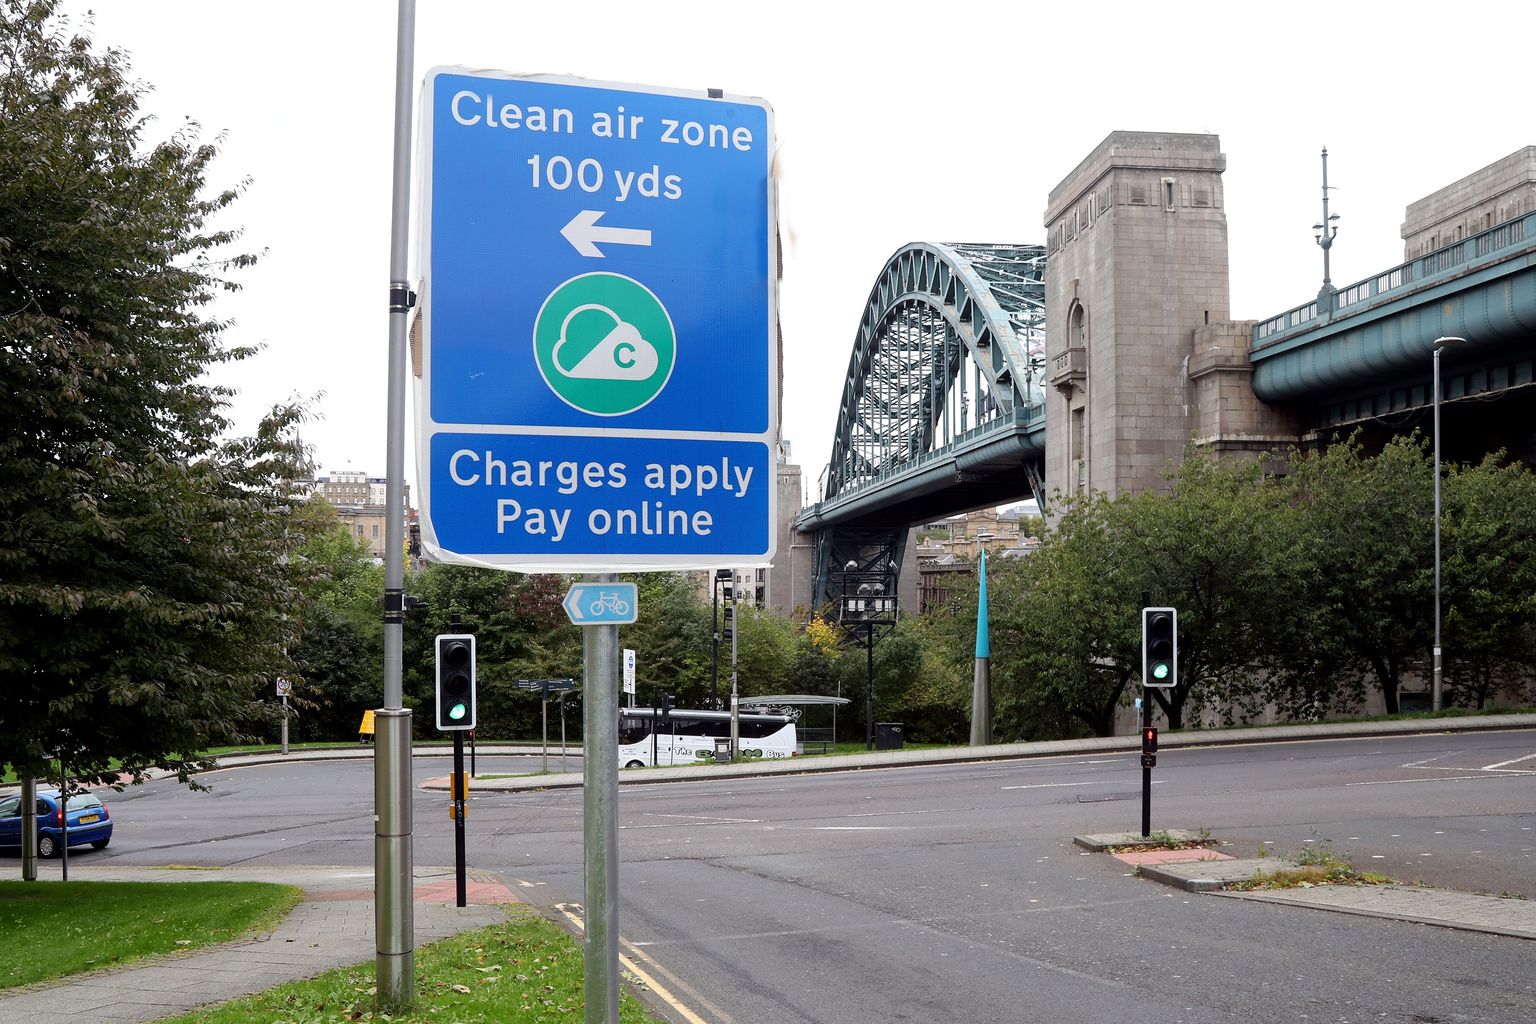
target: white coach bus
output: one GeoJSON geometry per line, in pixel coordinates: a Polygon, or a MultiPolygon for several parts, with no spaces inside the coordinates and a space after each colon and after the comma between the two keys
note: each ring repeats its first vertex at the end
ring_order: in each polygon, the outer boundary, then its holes
{"type": "MultiPolygon", "coordinates": [[[[731,715],[726,711],[674,709],[669,716],[661,717],[650,707],[621,708],[618,726],[618,764],[622,769],[655,765],[670,766],[705,762],[714,759],[717,738],[730,739],[731,715]]],[[[796,754],[796,719],[788,714],[739,713],[739,744],[741,757],[772,759],[790,758],[796,754]]]]}

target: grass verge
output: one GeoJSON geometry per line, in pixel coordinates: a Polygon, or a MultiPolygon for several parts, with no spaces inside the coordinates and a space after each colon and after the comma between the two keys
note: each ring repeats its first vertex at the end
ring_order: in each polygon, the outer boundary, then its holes
{"type": "MultiPolygon", "coordinates": [[[[527,907],[513,905],[508,921],[416,948],[415,957],[417,1002],[414,1007],[385,1014],[374,1011],[374,964],[368,963],[341,969],[159,1022],[163,1024],[246,1024],[256,1021],[278,1024],[351,1024],[355,1022],[390,1021],[396,1024],[444,1024],[448,1022],[492,1022],[514,1024],[580,1020],[583,1008],[583,965],[580,947],[569,935],[527,907]]],[[[621,1024],[655,1024],[655,1020],[638,1001],[621,991],[621,1024]]]]}
{"type": "Polygon", "coordinates": [[[1308,888],[1324,885],[1343,884],[1350,885],[1373,884],[1387,884],[1392,880],[1384,874],[1358,870],[1346,862],[1337,861],[1327,864],[1313,864],[1281,869],[1271,874],[1261,875],[1227,884],[1225,888],[1238,891],[1277,890],[1292,888],[1308,888]]]}
{"type": "Polygon", "coordinates": [[[170,883],[93,881],[55,882],[0,881],[0,990],[159,955],[183,952],[236,939],[246,934],[275,927],[298,901],[302,890],[292,886],[250,882],[204,882],[170,883]]]}

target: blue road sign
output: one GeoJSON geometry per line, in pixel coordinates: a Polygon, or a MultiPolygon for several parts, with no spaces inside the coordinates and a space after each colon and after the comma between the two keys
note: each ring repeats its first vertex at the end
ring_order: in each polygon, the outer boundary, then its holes
{"type": "Polygon", "coordinates": [[[418,398],[418,460],[423,542],[438,559],[531,570],[592,571],[765,564],[775,549],[776,237],[769,171],[773,144],[772,112],[762,100],[454,68],[429,71],[423,98],[421,382],[418,398]]]}
{"type": "Polygon", "coordinates": [[[573,623],[582,626],[597,625],[630,624],[636,621],[638,609],[637,588],[635,583],[574,583],[561,605],[573,623]]]}

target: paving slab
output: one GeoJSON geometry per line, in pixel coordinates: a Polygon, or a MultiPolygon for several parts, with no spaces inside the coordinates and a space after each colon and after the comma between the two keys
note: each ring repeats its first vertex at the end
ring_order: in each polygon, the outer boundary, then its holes
{"type": "Polygon", "coordinates": [[[1223,891],[1220,896],[1414,922],[1422,924],[1532,939],[1536,939],[1536,901],[1475,894],[1426,887],[1388,884],[1384,885],[1331,885],[1270,891],[1223,891]]]}
{"type": "Polygon", "coordinates": [[[1183,829],[1162,829],[1150,836],[1143,837],[1139,832],[1120,832],[1078,835],[1073,837],[1073,844],[1093,852],[1103,852],[1120,847],[1161,847],[1169,840],[1180,843],[1196,843],[1208,838],[1200,833],[1183,829]]]}
{"type": "Polygon", "coordinates": [[[1298,866],[1292,861],[1284,858],[1268,857],[1264,858],[1215,860],[1141,865],[1138,870],[1143,877],[1190,891],[1199,892],[1221,890],[1228,884],[1270,874],[1298,866]]]}
{"type": "Polygon", "coordinates": [[[1133,850],[1113,853],[1113,857],[1121,862],[1135,866],[1167,864],[1179,864],[1193,862],[1230,860],[1234,859],[1231,855],[1201,847],[1170,850],[1162,849],[1133,850]]]}

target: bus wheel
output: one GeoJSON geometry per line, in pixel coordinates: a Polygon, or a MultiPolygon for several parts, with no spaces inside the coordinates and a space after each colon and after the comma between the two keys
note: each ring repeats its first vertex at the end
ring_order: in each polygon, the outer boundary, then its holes
{"type": "Polygon", "coordinates": [[[638,760],[631,760],[624,766],[626,769],[630,769],[643,767],[643,763],[638,760]]]}

